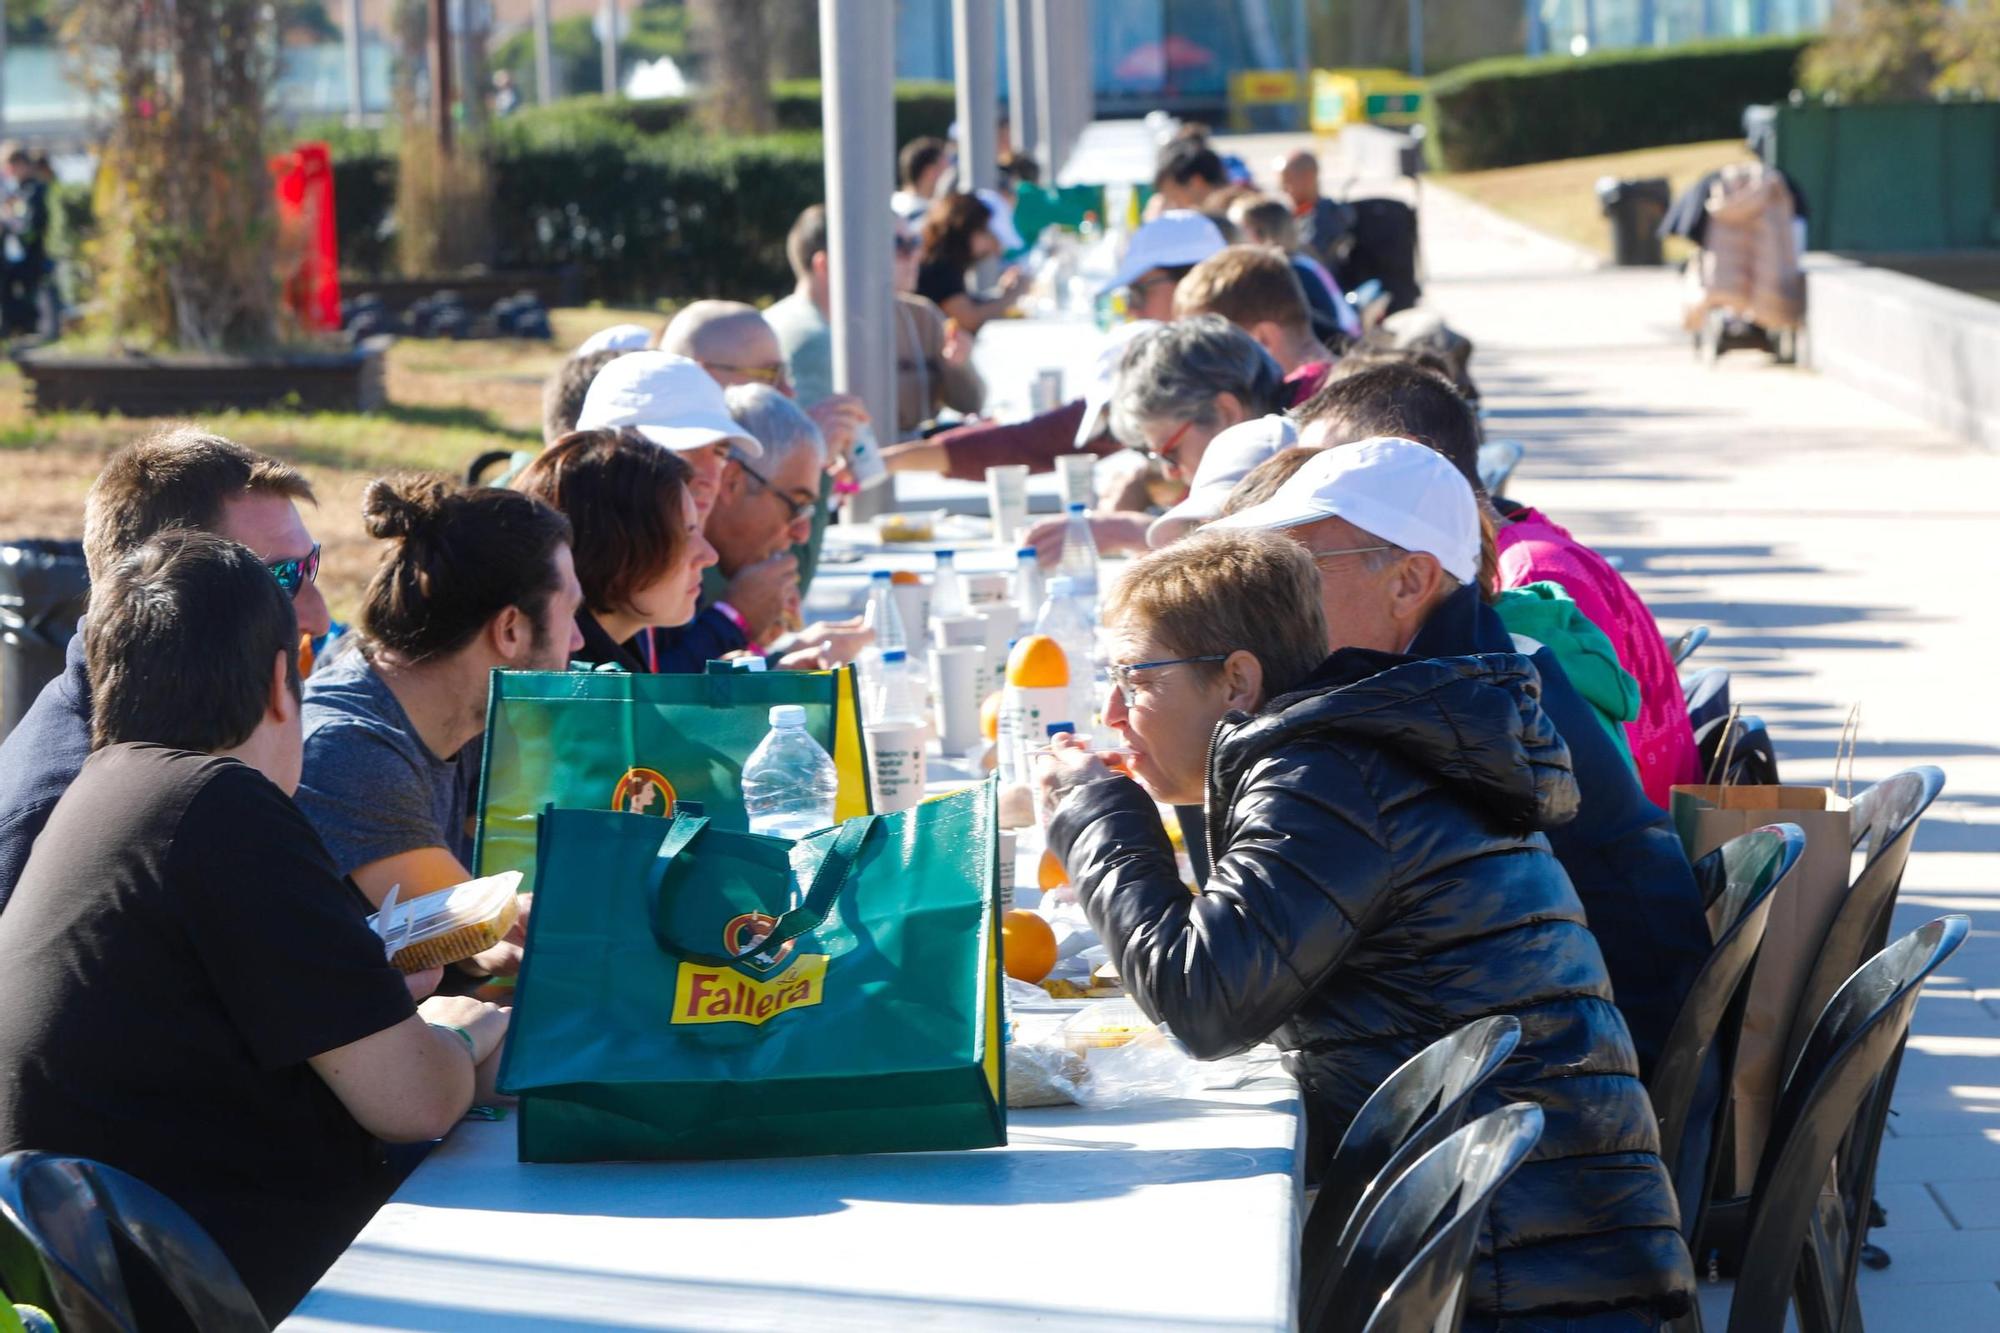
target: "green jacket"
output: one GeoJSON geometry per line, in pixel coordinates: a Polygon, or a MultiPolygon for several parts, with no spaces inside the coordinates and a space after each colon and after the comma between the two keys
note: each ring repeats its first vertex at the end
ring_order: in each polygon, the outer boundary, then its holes
{"type": "Polygon", "coordinates": [[[1574,602],[1554,583],[1538,582],[1503,591],[1493,606],[1510,634],[1534,640],[1548,647],[1628,762],[1632,763],[1626,725],[1639,716],[1641,698],[1637,681],[1621,667],[1610,639],[1582,614],[1574,602]]]}

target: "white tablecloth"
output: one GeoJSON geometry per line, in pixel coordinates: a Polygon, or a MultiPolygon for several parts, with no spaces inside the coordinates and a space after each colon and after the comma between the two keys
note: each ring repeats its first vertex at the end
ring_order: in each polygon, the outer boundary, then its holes
{"type": "Polygon", "coordinates": [[[1238,1089],[1104,1113],[1073,1107],[1010,1112],[1010,1145],[985,1151],[722,1162],[582,1165],[518,1165],[513,1123],[465,1123],[430,1156],[284,1324],[290,1332],[371,1329],[546,1333],[556,1330],[935,1329],[1280,1330],[1293,1326],[1303,1130],[1296,1087],[1282,1075],[1265,1075],[1238,1089]]]}

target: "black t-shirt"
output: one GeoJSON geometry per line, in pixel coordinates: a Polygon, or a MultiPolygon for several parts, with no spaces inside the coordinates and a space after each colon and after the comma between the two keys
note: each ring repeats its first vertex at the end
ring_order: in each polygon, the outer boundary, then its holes
{"type": "MultiPolygon", "coordinates": [[[[308,822],[277,786],[240,761],[147,745],[116,745],[93,754],[53,811],[0,923],[0,1149],[36,1149],[99,1160],[135,1175],[176,1201],[219,1243],[273,1324],[296,1303],[395,1187],[382,1147],[348,1113],[306,1060],[396,1025],[414,1012],[411,998],[308,822]]],[[[169,1327],[180,1320],[141,1309],[141,1327],[169,1327]]]]}
{"type": "Polygon", "coordinates": [[[941,307],[952,297],[968,293],[964,270],[947,261],[934,261],[919,265],[916,282],[916,292],[941,307]]]}

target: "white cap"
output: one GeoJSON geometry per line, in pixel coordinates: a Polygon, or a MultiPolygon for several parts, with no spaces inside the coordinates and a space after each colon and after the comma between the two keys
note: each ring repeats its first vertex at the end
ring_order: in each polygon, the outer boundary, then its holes
{"type": "Polygon", "coordinates": [[[802,705],[773,705],[767,714],[770,727],[804,727],[808,718],[802,705]]]}
{"type": "Polygon", "coordinates": [[[1106,292],[1125,286],[1150,269],[1196,265],[1225,248],[1225,241],[1214,221],[1198,211],[1181,209],[1166,211],[1144,224],[1133,234],[1123,261],[1115,274],[1101,290],[1106,292]]]}
{"type": "Polygon", "coordinates": [[[642,351],[625,354],[607,363],[592,380],[578,418],[577,430],[631,427],[653,442],[675,451],[695,450],[725,440],[736,443],[749,458],[761,458],[764,448],[731,417],[721,388],[698,362],[664,351],[642,351]]]}
{"type": "Polygon", "coordinates": [[[1147,536],[1149,546],[1166,545],[1182,522],[1205,522],[1218,517],[1230,492],[1248,473],[1272,456],[1298,443],[1298,433],[1288,417],[1275,414],[1235,424],[1216,435],[1209,443],[1193,476],[1188,496],[1149,525],[1147,536]]]}
{"type": "Polygon", "coordinates": [[[1109,427],[1104,419],[1115,387],[1118,369],[1130,344],[1138,338],[1164,326],[1161,321],[1137,319],[1113,326],[1099,352],[1085,396],[1085,411],[1073,443],[1079,451],[1109,427]]]}
{"type": "Polygon", "coordinates": [[[1409,551],[1429,553],[1459,583],[1472,583],[1477,577],[1481,543],[1478,507],[1473,491],[1457,468],[1436,451],[1407,439],[1380,437],[1323,450],[1307,462],[1270,500],[1213,522],[1212,527],[1283,529],[1338,516],[1375,537],[1409,551]]]}
{"type": "Polygon", "coordinates": [[[989,227],[1001,245],[1003,253],[1010,253],[1025,248],[1025,243],[1015,225],[1012,206],[996,189],[980,188],[975,191],[976,198],[989,209],[990,216],[989,227]]]}
{"type": "Polygon", "coordinates": [[[653,340],[653,332],[644,326],[633,323],[620,323],[598,331],[585,340],[571,355],[579,357],[609,350],[628,352],[646,349],[653,340]]]}

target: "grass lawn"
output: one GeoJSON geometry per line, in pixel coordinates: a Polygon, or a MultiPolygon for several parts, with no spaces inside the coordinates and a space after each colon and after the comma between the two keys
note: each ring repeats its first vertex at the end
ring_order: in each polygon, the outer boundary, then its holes
{"type": "MultiPolygon", "coordinates": [[[[489,449],[538,445],[541,382],[571,348],[598,329],[629,320],[657,328],[666,318],[656,311],[594,307],[553,311],[554,342],[399,340],[389,353],[387,384],[391,407],[372,415],[233,411],[204,417],[200,424],[228,438],[292,462],[311,478],[320,503],[306,521],[324,547],[321,584],[337,619],[351,620],[374,564],[374,543],[363,534],[359,511],[361,492],[371,478],[397,470],[437,470],[458,476],[475,455],[489,449]]],[[[0,360],[0,539],[77,537],[81,534],[82,500],[108,454],[160,425],[161,420],[69,413],[35,416],[26,407],[27,385],[12,364],[0,360]]]]}
{"type": "MultiPolygon", "coordinates": [[[[1610,258],[1610,231],[1595,194],[1596,181],[1607,175],[1630,179],[1665,177],[1676,196],[1707,172],[1746,157],[1739,139],[1663,147],[1475,172],[1439,174],[1435,180],[1514,220],[1605,257],[1610,258]]],[[[1667,260],[1677,262],[1691,252],[1686,243],[1674,238],[1667,243],[1667,260]]]]}

